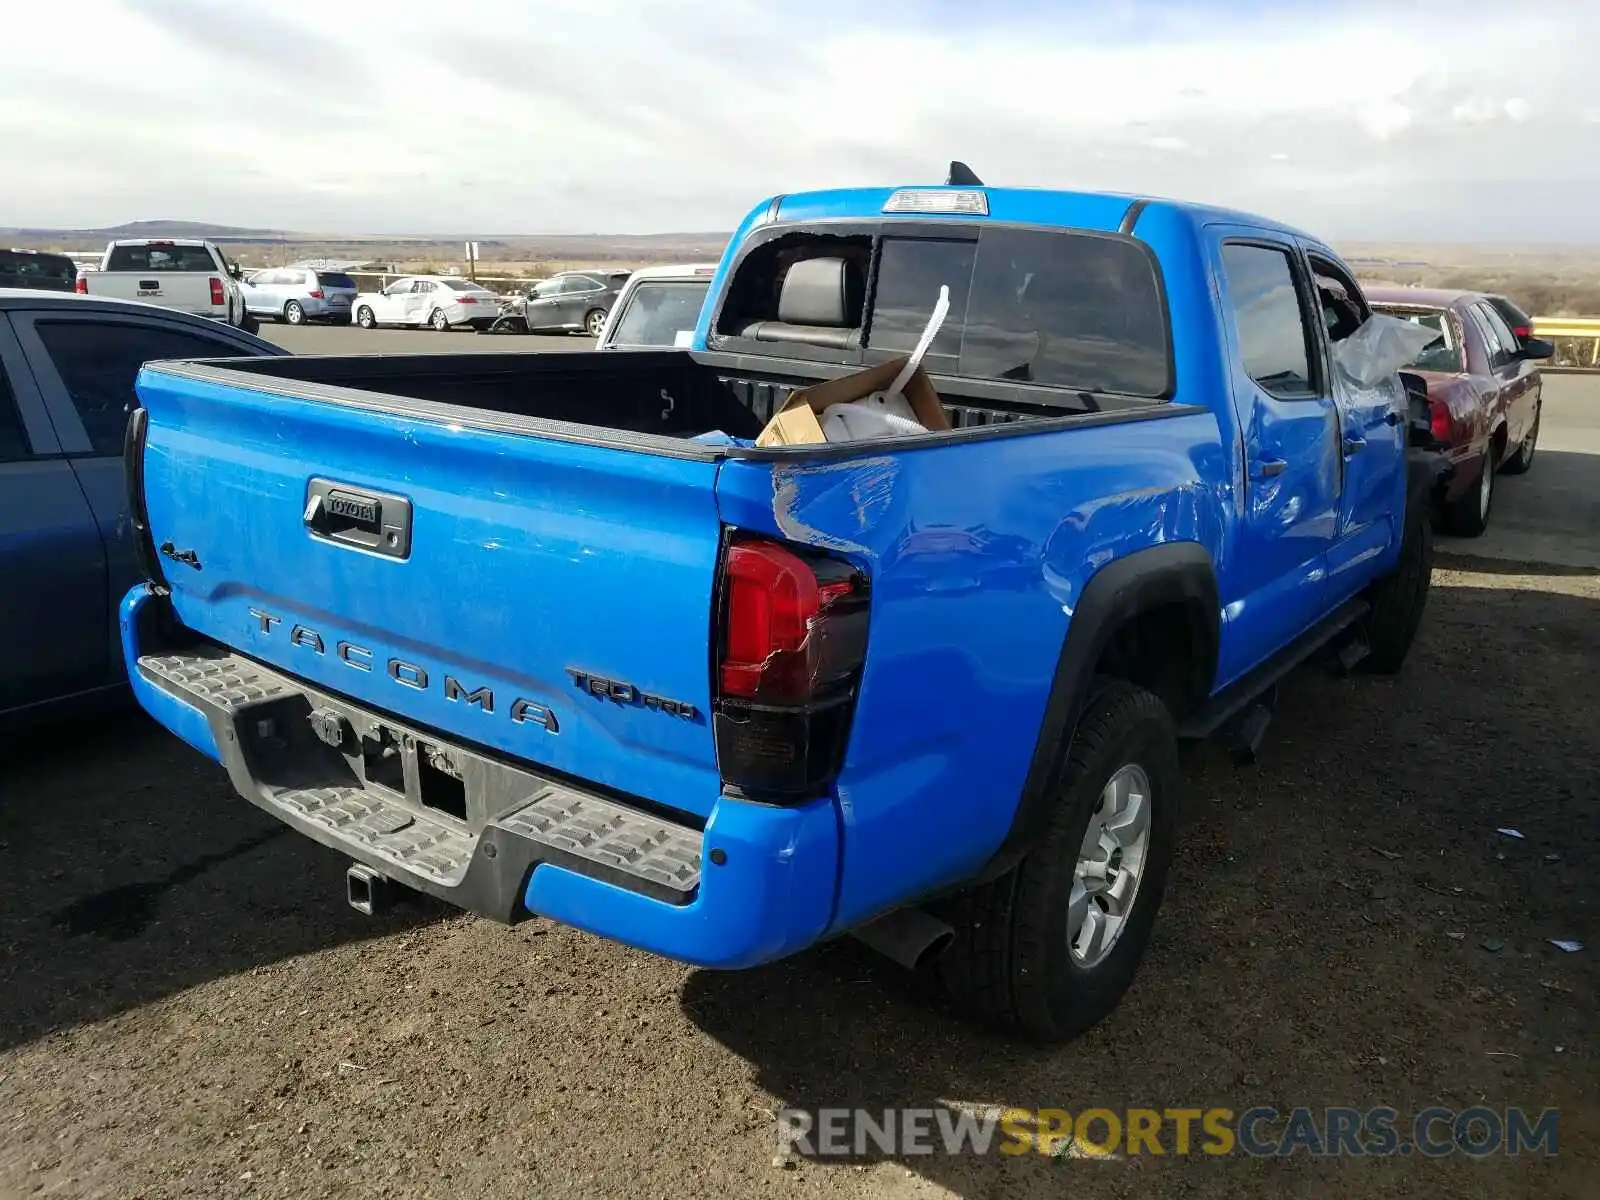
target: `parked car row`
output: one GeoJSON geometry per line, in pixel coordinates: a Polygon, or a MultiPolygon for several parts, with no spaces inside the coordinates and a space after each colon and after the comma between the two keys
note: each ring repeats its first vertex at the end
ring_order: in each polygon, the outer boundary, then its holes
{"type": "Polygon", "coordinates": [[[581,332],[598,337],[615,308],[620,291],[630,277],[630,272],[564,272],[505,297],[472,280],[454,276],[419,274],[400,276],[374,291],[361,291],[348,273],[290,266],[259,271],[245,278],[243,286],[247,310],[257,317],[297,325],[310,321],[358,325],[364,328],[429,328],[442,332],[462,328],[494,333],[581,332]]]}

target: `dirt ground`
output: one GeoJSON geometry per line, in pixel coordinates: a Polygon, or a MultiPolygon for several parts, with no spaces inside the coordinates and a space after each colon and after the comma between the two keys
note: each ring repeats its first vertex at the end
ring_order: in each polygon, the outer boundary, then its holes
{"type": "Polygon", "coordinates": [[[234,796],[221,771],[134,714],[83,733],[38,735],[0,760],[0,1196],[733,1197],[737,1196],[1592,1197],[1600,1144],[1600,1054],[1596,1041],[1600,821],[1600,581],[1590,572],[1528,575],[1501,565],[1490,572],[1439,569],[1421,643],[1401,677],[1337,679],[1309,669],[1291,678],[1261,764],[1240,770],[1204,747],[1189,760],[1183,836],[1154,945],[1128,999],[1110,1020],[1074,1044],[1048,1051],[1007,1042],[952,1021],[922,983],[846,941],[749,974],[702,973],[538,920],[510,930],[418,901],[367,921],[342,904],[342,859],[288,832],[234,796]],[[1108,1107],[1389,1105],[1404,1113],[1477,1104],[1561,1109],[1557,1157],[1348,1160],[1141,1157],[1108,1160],[929,1156],[774,1166],[772,1112],[778,1105],[1108,1107]],[[1562,954],[1549,938],[1580,939],[1582,952],[1562,954]]]}

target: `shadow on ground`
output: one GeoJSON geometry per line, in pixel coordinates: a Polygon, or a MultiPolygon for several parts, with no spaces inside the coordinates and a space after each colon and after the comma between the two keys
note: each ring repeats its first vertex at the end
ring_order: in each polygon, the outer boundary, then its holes
{"type": "Polygon", "coordinates": [[[1441,537],[1438,544],[1440,562],[1489,573],[1544,576],[1600,576],[1600,490],[1595,485],[1600,476],[1600,455],[1577,450],[1539,449],[1526,476],[1497,475],[1494,502],[1486,532],[1477,538],[1441,537]]]}
{"type": "Polygon", "coordinates": [[[11,738],[0,769],[0,1050],[24,1043],[53,1028],[101,1019],[192,986],[283,958],[376,936],[434,919],[445,910],[420,897],[375,919],[363,918],[344,904],[344,859],[294,833],[239,798],[221,770],[133,709],[89,723],[47,727],[11,738]]]}
{"type": "MultiPolygon", "coordinates": [[[[897,1155],[891,1161],[963,1196],[1331,1194],[1358,1191],[1474,1196],[1581,1195],[1587,1183],[1560,1165],[1595,1153],[1595,1052],[1590,1043],[1596,1000],[1600,755],[1594,715],[1600,702],[1600,602],[1559,592],[1461,586],[1440,571],[1422,639],[1400,677],[1336,679],[1305,669],[1290,680],[1259,766],[1238,771],[1207,747],[1189,760],[1180,848],[1152,950],[1121,1009],[1079,1041],[1053,1049],[1025,1045],[939,1017],[935,990],[845,941],[751,973],[691,975],[681,1002],[699,1027],[754,1065],[757,1081],[787,1106],[1113,1109],[1393,1105],[1407,1119],[1429,1105],[1563,1107],[1561,1158],[1342,1163],[1308,1159],[1181,1158],[1051,1159],[1037,1155],[897,1155]],[[1569,956],[1546,941],[1577,937],[1590,949],[1569,956]]],[[[846,1164],[812,1159],[796,1169],[833,1174],[884,1157],[872,1147],[846,1164]]]]}

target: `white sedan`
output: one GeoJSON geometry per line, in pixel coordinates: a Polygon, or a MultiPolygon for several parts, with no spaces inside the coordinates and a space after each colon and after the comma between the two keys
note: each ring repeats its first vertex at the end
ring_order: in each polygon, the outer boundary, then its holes
{"type": "Polygon", "coordinates": [[[394,280],[380,292],[358,294],[352,307],[354,321],[363,328],[383,326],[427,326],[442,332],[461,325],[485,330],[500,313],[499,296],[471,280],[440,276],[406,276],[394,280]]]}

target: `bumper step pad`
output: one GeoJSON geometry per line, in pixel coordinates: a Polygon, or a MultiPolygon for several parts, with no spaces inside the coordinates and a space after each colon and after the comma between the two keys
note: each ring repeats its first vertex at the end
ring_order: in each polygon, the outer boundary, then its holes
{"type": "Polygon", "coordinates": [[[206,714],[234,784],[251,801],[324,844],[341,851],[398,881],[496,919],[515,920],[528,915],[520,905],[528,873],[540,863],[551,863],[676,905],[691,901],[699,886],[703,832],[452,744],[447,747],[484,798],[469,804],[469,821],[450,819],[407,796],[363,780],[357,751],[340,756],[316,739],[309,716],[333,710],[358,734],[378,727],[404,735],[407,744],[442,745],[435,735],[306,686],[295,679],[219,647],[204,646],[187,653],[140,657],[137,668],[144,680],[206,714]],[[481,820],[470,820],[473,807],[484,810],[481,820]]]}

